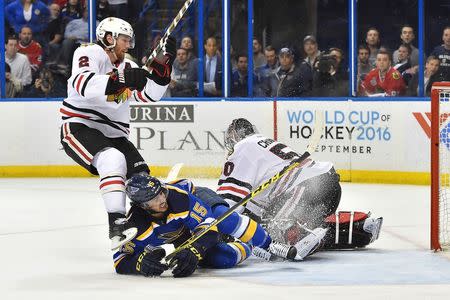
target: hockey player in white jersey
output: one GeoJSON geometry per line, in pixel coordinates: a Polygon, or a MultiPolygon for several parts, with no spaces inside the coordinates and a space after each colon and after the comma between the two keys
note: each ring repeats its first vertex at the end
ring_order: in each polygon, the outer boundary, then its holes
{"type": "MultiPolygon", "coordinates": [[[[382,218],[375,219],[369,218],[369,214],[358,212],[341,212],[335,215],[341,196],[341,188],[339,182],[339,176],[335,171],[331,162],[323,162],[315,161],[309,157],[247,203],[240,211],[265,225],[269,232],[275,239],[295,246],[301,255],[305,256],[313,252],[323,244],[325,248],[348,248],[363,247],[377,239],[382,222],[382,218]]],[[[249,194],[253,190],[300,157],[298,153],[281,143],[257,133],[253,125],[246,119],[240,118],[234,120],[229,126],[225,136],[225,146],[229,154],[218,183],[218,192],[230,205],[234,205],[249,194]]]]}
{"type": "Polygon", "coordinates": [[[129,130],[129,99],[141,102],[157,102],[164,94],[170,81],[172,66],[176,53],[176,41],[169,36],[164,42],[164,46],[156,58],[147,65],[148,71],[139,67],[132,61],[125,58],[126,51],[134,47],[134,31],[129,23],[119,18],[109,17],[100,22],[96,30],[97,43],[82,45],[74,52],[72,72],[67,84],[68,96],[62,103],[60,110],[63,122],[61,129],[61,142],[67,155],[93,174],[101,176],[99,187],[109,219],[109,235],[112,242],[111,248],[115,249],[132,239],[138,231],[125,217],[126,208],[125,199],[125,180],[135,173],[150,173],[149,168],[133,144],[128,140],[129,130]]]}

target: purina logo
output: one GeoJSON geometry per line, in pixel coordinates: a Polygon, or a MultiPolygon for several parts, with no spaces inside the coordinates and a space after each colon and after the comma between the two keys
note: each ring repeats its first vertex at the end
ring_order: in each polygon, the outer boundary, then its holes
{"type": "Polygon", "coordinates": [[[186,123],[194,123],[194,105],[131,105],[130,110],[130,121],[133,123],[161,123],[165,122],[186,123]]]}
{"type": "MultiPolygon", "coordinates": [[[[440,115],[440,143],[444,144],[450,150],[450,113],[444,113],[440,115]]],[[[417,112],[413,112],[413,114],[419,124],[429,139],[431,139],[431,112],[423,113],[417,112]]]]}

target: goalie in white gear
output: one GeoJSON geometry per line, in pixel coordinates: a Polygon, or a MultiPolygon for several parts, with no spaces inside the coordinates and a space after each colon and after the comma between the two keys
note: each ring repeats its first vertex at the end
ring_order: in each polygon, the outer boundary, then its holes
{"type": "Polygon", "coordinates": [[[119,18],[109,17],[100,22],[96,30],[97,43],[81,45],[74,53],[71,76],[67,83],[67,97],[62,103],[60,110],[63,122],[61,129],[61,142],[66,153],[79,164],[93,174],[100,176],[99,188],[102,194],[109,221],[109,231],[113,249],[117,248],[133,238],[137,232],[136,228],[125,219],[125,180],[135,173],[150,173],[149,168],[133,144],[128,140],[129,130],[129,99],[141,102],[157,102],[164,94],[170,81],[170,74],[176,53],[175,38],[167,38],[158,59],[153,60],[147,67],[151,70],[151,73],[124,57],[128,50],[134,47],[134,31],[129,23],[119,18]]]}
{"type": "MultiPolygon", "coordinates": [[[[248,215],[266,226],[269,233],[276,239],[296,246],[299,254],[305,256],[315,251],[320,242],[324,243],[326,248],[345,248],[364,247],[378,237],[382,219],[370,219],[368,214],[341,212],[338,216],[334,215],[339,204],[341,195],[341,188],[339,182],[339,176],[335,171],[331,162],[323,162],[315,161],[309,157],[262,192],[249,201],[246,206],[241,208],[241,212],[248,215]]],[[[257,133],[253,125],[246,119],[240,118],[232,121],[225,135],[225,146],[229,153],[219,180],[217,191],[231,206],[248,195],[252,191],[301,156],[286,145],[257,133]]]]}

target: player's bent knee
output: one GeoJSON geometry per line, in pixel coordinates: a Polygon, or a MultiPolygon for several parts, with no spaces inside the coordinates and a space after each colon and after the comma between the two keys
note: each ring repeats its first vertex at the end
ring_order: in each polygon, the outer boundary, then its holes
{"type": "Polygon", "coordinates": [[[93,164],[97,170],[100,176],[100,189],[103,194],[108,192],[119,191],[123,192],[125,189],[125,180],[127,169],[126,159],[123,153],[118,150],[114,148],[109,148],[96,154],[93,161],[93,164]]]}
{"type": "Polygon", "coordinates": [[[230,268],[235,266],[241,263],[248,258],[251,254],[251,249],[249,245],[239,241],[228,243],[220,243],[216,245],[216,246],[209,250],[205,258],[207,266],[215,268],[230,268]]]}

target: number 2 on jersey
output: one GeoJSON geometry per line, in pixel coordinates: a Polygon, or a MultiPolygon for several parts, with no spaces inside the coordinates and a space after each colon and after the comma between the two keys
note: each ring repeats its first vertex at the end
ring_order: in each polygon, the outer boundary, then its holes
{"type": "Polygon", "coordinates": [[[89,65],[89,58],[86,56],[81,56],[79,59],[79,66],[80,68],[84,67],[88,67],[89,65]]]}

